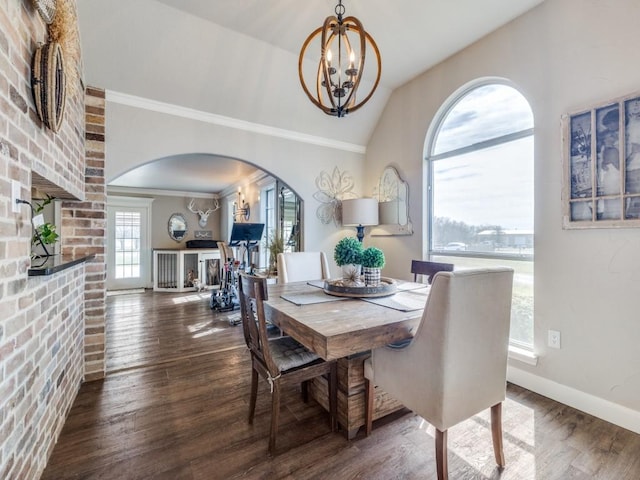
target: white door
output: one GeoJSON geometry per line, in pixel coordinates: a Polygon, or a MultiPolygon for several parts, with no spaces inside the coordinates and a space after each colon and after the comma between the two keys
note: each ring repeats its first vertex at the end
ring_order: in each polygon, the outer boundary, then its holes
{"type": "Polygon", "coordinates": [[[144,199],[128,197],[113,197],[108,199],[107,214],[107,290],[114,290],[144,288],[150,287],[151,271],[151,252],[149,234],[149,226],[151,199],[144,199]]]}

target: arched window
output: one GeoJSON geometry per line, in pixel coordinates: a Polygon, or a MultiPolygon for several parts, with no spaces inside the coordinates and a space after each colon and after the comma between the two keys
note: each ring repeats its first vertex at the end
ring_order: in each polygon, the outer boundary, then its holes
{"type": "Polygon", "coordinates": [[[435,261],[446,261],[458,267],[505,265],[515,268],[514,293],[512,311],[511,342],[519,346],[531,348],[533,344],[533,314],[534,154],[533,115],[527,100],[514,88],[502,83],[484,84],[468,88],[453,97],[444,105],[427,141],[427,159],[429,170],[429,257],[435,261]]]}

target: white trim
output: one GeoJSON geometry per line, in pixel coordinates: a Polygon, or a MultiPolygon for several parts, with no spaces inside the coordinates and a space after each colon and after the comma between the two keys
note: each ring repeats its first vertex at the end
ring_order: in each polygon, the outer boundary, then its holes
{"type": "Polygon", "coordinates": [[[514,360],[520,361],[529,365],[536,366],[538,360],[538,356],[533,353],[532,351],[511,345],[509,345],[508,358],[514,360]]]}
{"type": "Polygon", "coordinates": [[[272,179],[275,183],[275,178],[263,171],[259,170],[249,176],[245,177],[241,180],[227,187],[218,194],[219,198],[229,197],[236,194],[239,188],[247,187],[247,186],[265,179],[272,179]]]}
{"type": "Polygon", "coordinates": [[[519,369],[508,365],[507,380],[532,391],[567,405],[634,432],[640,434],[640,412],[587,393],[519,369]]]}
{"type": "Polygon", "coordinates": [[[153,200],[155,199],[146,197],[131,197],[116,195],[112,196],[107,196],[107,206],[119,206],[128,207],[147,208],[151,208],[153,200]]]}
{"type": "Polygon", "coordinates": [[[366,154],[366,146],[349,143],[269,126],[233,118],[176,105],[114,91],[106,90],[105,95],[106,101],[119,104],[180,117],[264,135],[341,150],[362,154],[366,154]]]}
{"type": "MultiPolygon", "coordinates": [[[[146,240],[141,247],[141,251],[149,253],[144,264],[146,270],[141,277],[144,284],[144,288],[151,288],[153,284],[152,281],[152,268],[151,261],[152,243],[151,239],[152,231],[152,205],[155,198],[141,197],[132,197],[117,195],[107,195],[107,231],[109,228],[109,208],[116,208],[120,207],[127,208],[138,208],[144,210],[146,218],[146,232],[145,234],[146,240]]],[[[114,254],[111,250],[111,245],[107,245],[106,253],[107,259],[107,269],[109,269],[109,262],[114,254]]],[[[107,286],[114,280],[109,277],[109,271],[107,271],[107,286]]],[[[106,235],[109,237],[109,230],[106,235]]]]}
{"type": "MultiPolygon", "coordinates": [[[[107,186],[107,195],[108,197],[112,195],[117,196],[136,194],[160,196],[185,197],[196,198],[204,198],[208,199],[215,198],[220,198],[219,194],[182,191],[156,189],[152,189],[118,186],[107,186]]],[[[130,198],[141,198],[139,197],[127,197],[130,198]]]]}

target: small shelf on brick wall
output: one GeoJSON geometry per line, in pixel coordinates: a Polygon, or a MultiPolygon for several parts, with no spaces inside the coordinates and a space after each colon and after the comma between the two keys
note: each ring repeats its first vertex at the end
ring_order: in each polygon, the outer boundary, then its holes
{"type": "Polygon", "coordinates": [[[71,257],[67,256],[53,255],[47,258],[37,259],[38,258],[32,260],[32,265],[28,270],[28,276],[40,276],[51,275],[72,267],[78,264],[86,262],[94,258],[94,254],[78,257],[71,257]]]}

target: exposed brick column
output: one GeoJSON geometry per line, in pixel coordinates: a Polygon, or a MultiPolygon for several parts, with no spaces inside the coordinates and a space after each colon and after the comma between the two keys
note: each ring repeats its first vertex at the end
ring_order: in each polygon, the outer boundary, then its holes
{"type": "Polygon", "coordinates": [[[85,154],[86,158],[85,177],[85,202],[63,202],[62,213],[64,227],[62,253],[77,256],[94,254],[95,258],[86,264],[84,303],[85,317],[84,348],[85,382],[105,377],[105,320],[106,274],[105,244],[106,228],[106,192],[104,171],[105,153],[105,90],[88,87],[85,92],[85,154]]]}

